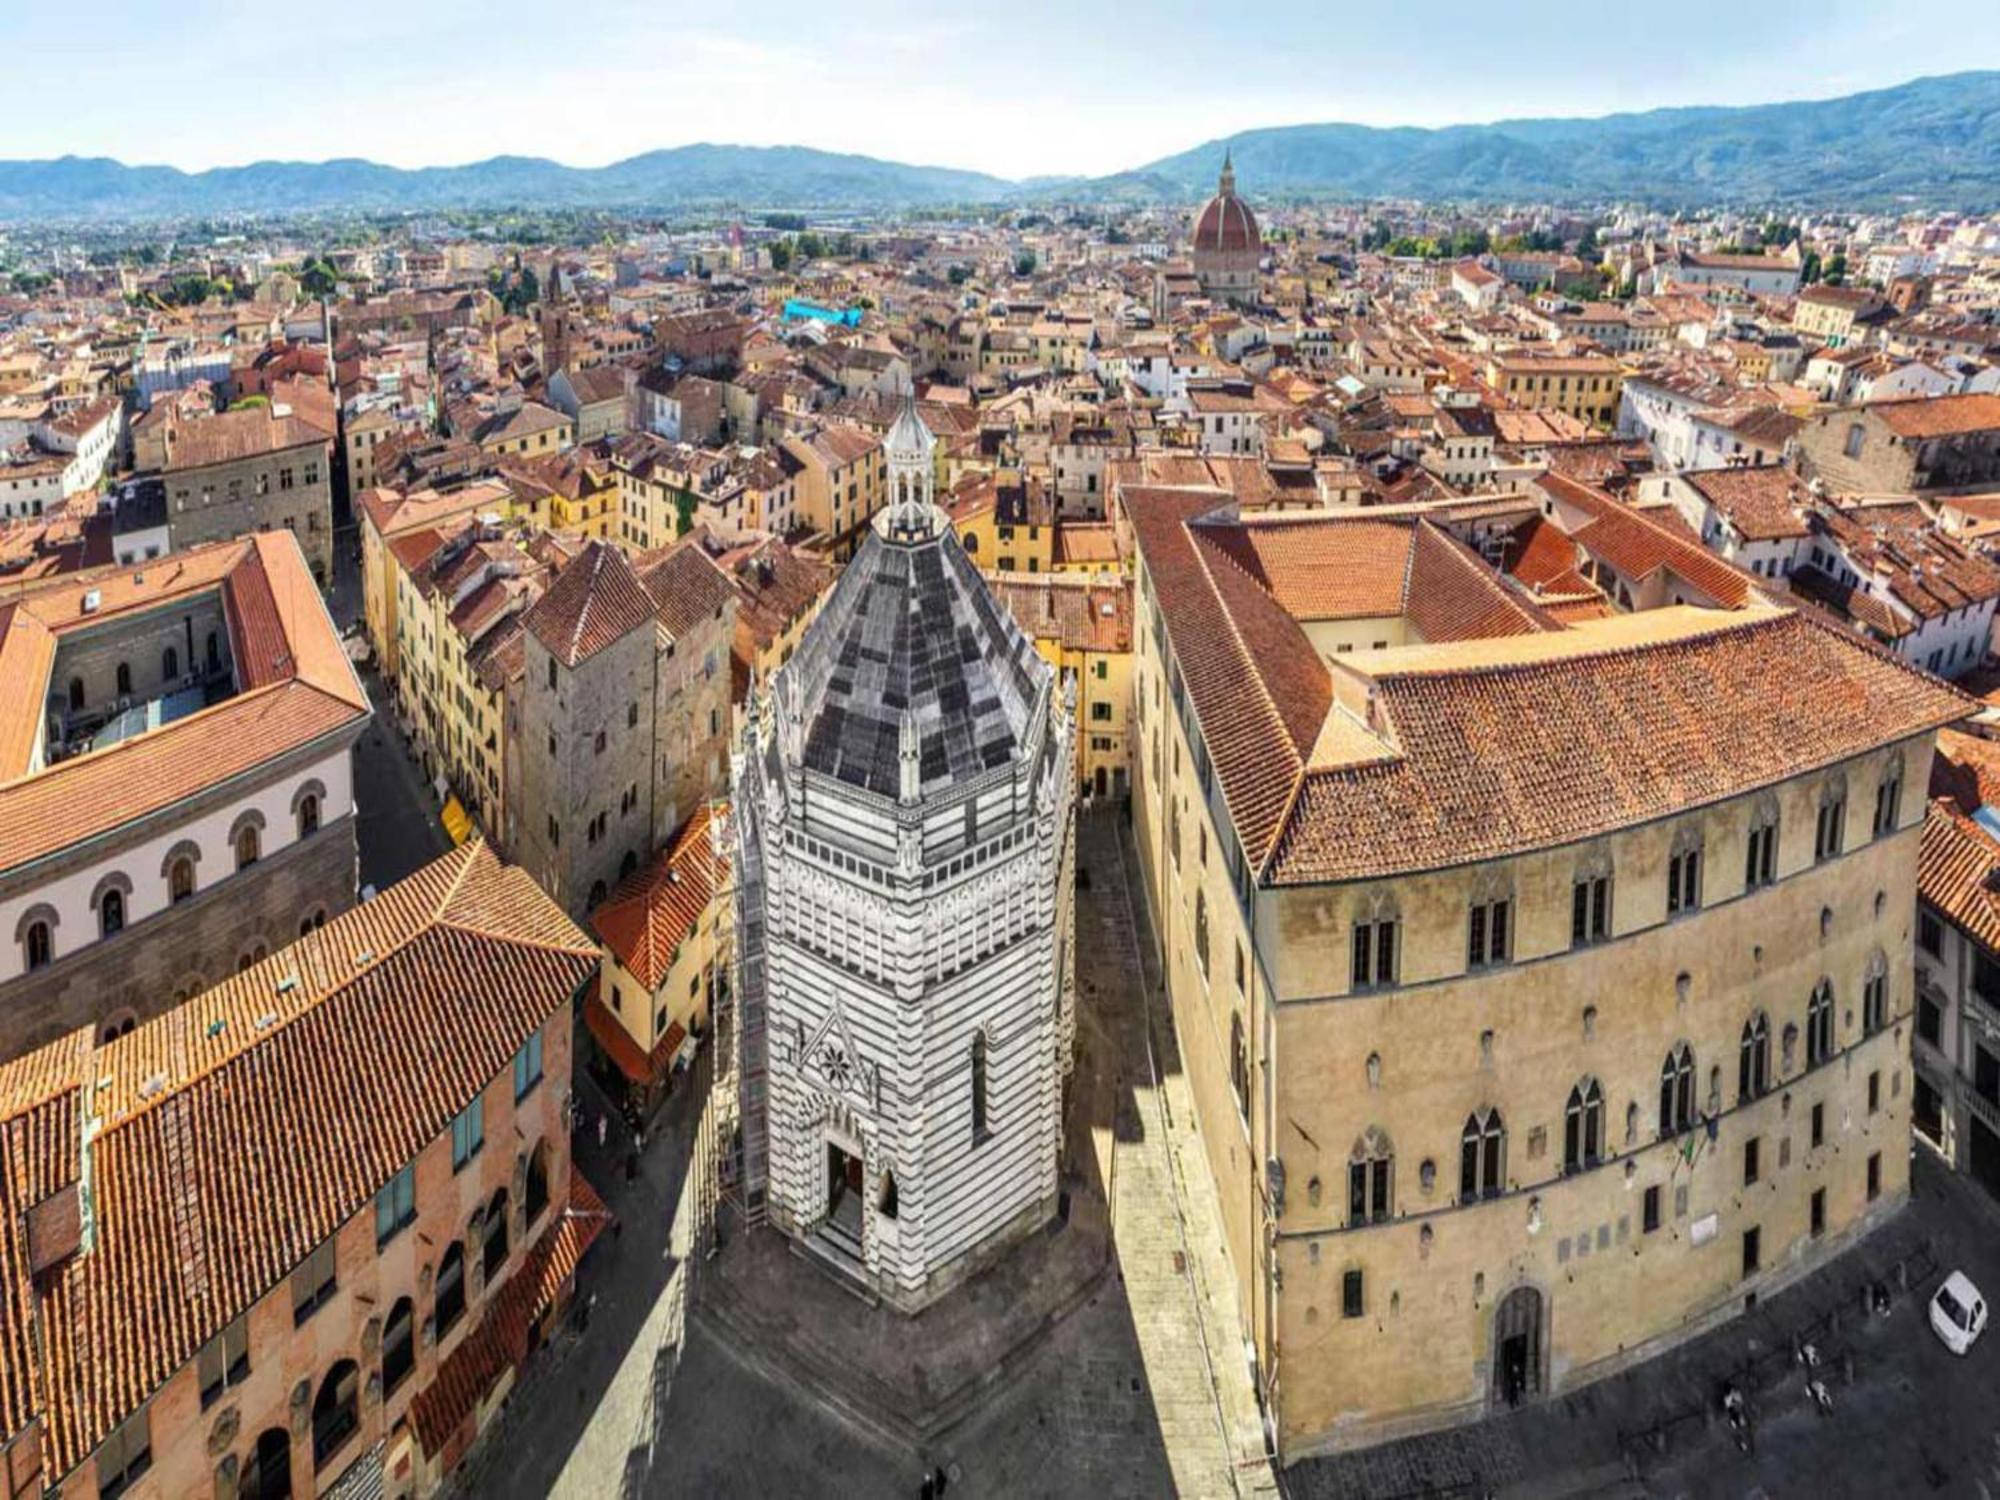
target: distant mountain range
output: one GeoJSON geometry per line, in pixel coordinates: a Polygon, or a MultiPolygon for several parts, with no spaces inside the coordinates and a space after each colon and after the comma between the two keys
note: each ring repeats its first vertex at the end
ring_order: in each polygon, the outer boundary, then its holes
{"type": "Polygon", "coordinates": [[[408,211],[527,206],[638,209],[707,205],[746,207],[854,207],[1103,199],[1185,202],[1211,191],[1224,149],[1233,151],[1242,190],[1255,199],[1396,197],[1481,200],[1639,200],[1665,204],[1796,202],[1830,207],[1887,205],[1906,200],[1979,209],[2000,205],[2000,72],[1968,72],[1835,99],[1734,107],[1675,108],[1589,119],[1533,119],[1431,129],[1319,124],[1249,130],[1107,178],[1010,181],[985,174],[797,148],[699,144],[651,152],[600,168],[572,168],[546,159],[506,156],[461,166],[404,170],[353,158],[313,163],[264,162],[192,173],[94,158],[0,162],[0,219],[61,218],[125,219],[339,210],[408,211]]]}

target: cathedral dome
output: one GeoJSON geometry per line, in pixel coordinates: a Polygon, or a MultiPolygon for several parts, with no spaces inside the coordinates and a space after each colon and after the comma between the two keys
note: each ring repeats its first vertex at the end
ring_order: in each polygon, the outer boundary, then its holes
{"type": "Polygon", "coordinates": [[[1236,196],[1233,167],[1230,158],[1226,156],[1217,192],[1205,205],[1196,220],[1193,247],[1197,253],[1230,253],[1255,252],[1261,248],[1261,236],[1255,216],[1246,203],[1236,196]]]}

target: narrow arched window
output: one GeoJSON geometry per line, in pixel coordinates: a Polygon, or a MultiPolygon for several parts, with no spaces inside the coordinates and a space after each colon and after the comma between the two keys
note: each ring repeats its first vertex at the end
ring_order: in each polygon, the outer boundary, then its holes
{"type": "Polygon", "coordinates": [[[133,680],[130,665],[122,661],[117,664],[116,671],[116,691],[118,696],[122,698],[131,696],[133,689],[132,684],[133,680]]]}
{"type": "Polygon", "coordinates": [[[1809,999],[1806,1029],[1807,1067],[1817,1066],[1831,1059],[1834,1049],[1834,1009],[1831,982],[1823,978],[1814,989],[1809,999]]]}
{"type": "Polygon", "coordinates": [[[464,1313],[466,1305],[464,1275],[465,1252],[463,1242],[455,1240],[446,1250],[440,1261],[435,1286],[433,1322],[433,1340],[442,1340],[464,1313]]]}
{"type": "Polygon", "coordinates": [[[385,1396],[394,1392],[414,1369],[414,1313],[412,1299],[403,1297],[394,1304],[384,1327],[382,1363],[382,1388],[385,1396]]]}
{"type": "Polygon", "coordinates": [[[121,931],[125,923],[125,906],[123,893],[115,888],[104,892],[99,903],[100,929],[102,937],[108,938],[121,931]]]}
{"type": "Polygon", "coordinates": [[[82,677],[74,677],[70,680],[68,690],[70,712],[80,712],[86,705],[86,691],[82,677]]]}
{"type": "Polygon", "coordinates": [[[313,1447],[315,1467],[323,1467],[338,1454],[359,1425],[358,1414],[359,1372],[355,1361],[343,1359],[334,1365],[322,1382],[312,1410],[313,1447]]]}
{"type": "Polygon", "coordinates": [[[1739,1052],[1739,1101],[1748,1102],[1761,1097],[1769,1088],[1769,1025],[1766,1016],[1760,1011],[1745,1023],[1741,1034],[1739,1052]]]}
{"type": "Polygon", "coordinates": [[[1460,1199],[1467,1202],[1480,1198],[1497,1196],[1504,1188],[1502,1169],[1504,1126],[1499,1110],[1489,1108],[1469,1115],[1462,1133],[1460,1199]]]}
{"type": "Polygon", "coordinates": [[[1596,1165],[1602,1158],[1604,1134],[1604,1104],[1601,1088],[1594,1078],[1586,1078],[1573,1087],[1566,1104],[1564,1169],[1566,1173],[1580,1171],[1596,1165]]]}
{"type": "Polygon", "coordinates": [[[219,634],[211,630],[207,635],[205,648],[207,668],[212,673],[220,671],[222,663],[219,634]]]}
{"type": "Polygon", "coordinates": [[[1879,951],[1871,957],[1864,982],[1862,1014],[1863,1036],[1871,1036],[1882,1030],[1886,1025],[1888,1013],[1887,984],[1887,960],[1879,951]]]}
{"type": "Polygon", "coordinates": [[[236,869],[241,870],[255,863],[260,856],[260,840],[258,831],[254,825],[247,825],[238,832],[235,842],[236,869]]]}
{"type": "Polygon", "coordinates": [[[975,1033],[971,1047],[971,1102],[973,1135],[976,1142],[985,1140],[990,1134],[988,1122],[988,1041],[985,1031],[975,1033]]]}
{"type": "Polygon", "coordinates": [[[1878,784],[1872,832],[1878,838],[1895,831],[1899,821],[1902,772],[1902,758],[1898,755],[1891,758],[1878,784]]]}
{"type": "Polygon", "coordinates": [[[509,1208],[507,1190],[503,1187],[497,1191],[486,1213],[483,1233],[482,1268],[489,1286],[504,1264],[509,1251],[509,1208]]]}
{"type": "Polygon", "coordinates": [[[320,799],[316,794],[308,793],[300,799],[297,812],[298,835],[302,840],[317,832],[320,826],[320,799]]]}
{"type": "Polygon", "coordinates": [[[539,1142],[530,1157],[525,1179],[524,1204],[527,1223],[532,1225],[547,1206],[549,1199],[548,1176],[548,1153],[546,1141],[539,1142]]]}
{"type": "Polygon", "coordinates": [[[162,652],[162,679],[169,688],[178,680],[180,674],[178,653],[176,647],[168,646],[162,652]]]}
{"type": "Polygon", "coordinates": [[[48,921],[38,920],[28,924],[24,937],[26,968],[31,971],[43,968],[52,963],[53,953],[52,928],[48,921]]]}
{"type": "Polygon", "coordinates": [[[1759,799],[1752,812],[1746,836],[1745,877],[1745,891],[1772,884],[1776,878],[1780,811],[1776,798],[1767,793],[1759,799]]]}
{"type": "Polygon", "coordinates": [[[178,903],[191,898],[195,892],[195,870],[193,860],[185,856],[174,858],[169,868],[169,894],[171,903],[178,903]]]}
{"type": "Polygon", "coordinates": [[[1694,1099],[1695,1067],[1691,1047],[1683,1041],[1668,1054],[1662,1065],[1660,1087],[1659,1132],[1663,1138],[1690,1129],[1695,1122],[1695,1103],[1694,1099]]]}

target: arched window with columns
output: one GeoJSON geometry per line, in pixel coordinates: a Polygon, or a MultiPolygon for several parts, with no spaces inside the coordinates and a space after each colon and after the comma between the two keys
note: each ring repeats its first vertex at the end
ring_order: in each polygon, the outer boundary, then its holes
{"type": "Polygon", "coordinates": [[[1504,1154],[1505,1128],[1500,1112],[1494,1107],[1473,1112],[1466,1121],[1461,1137],[1461,1175],[1460,1198],[1465,1202],[1497,1196],[1504,1190],[1504,1154]]]}
{"type": "Polygon", "coordinates": [[[1571,1173],[1594,1167],[1602,1159],[1604,1143],[1604,1101],[1601,1087],[1596,1079],[1587,1077],[1573,1086],[1565,1105],[1564,1172],[1571,1173]]]}
{"type": "Polygon", "coordinates": [[[1387,1134],[1378,1127],[1370,1127],[1354,1144],[1350,1154],[1349,1189],[1349,1225],[1355,1226],[1386,1221],[1393,1211],[1393,1182],[1394,1148],[1387,1134]]]}

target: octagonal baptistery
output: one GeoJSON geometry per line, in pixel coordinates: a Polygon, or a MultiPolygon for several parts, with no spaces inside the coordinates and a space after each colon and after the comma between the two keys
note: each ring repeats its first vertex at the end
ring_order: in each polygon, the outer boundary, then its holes
{"type": "Polygon", "coordinates": [[[1050,1218],[1056,1205],[1063,1093],[1073,1041],[1072,823],[1074,697],[990,592],[931,498],[928,435],[908,406],[889,439],[891,505],[879,514],[793,658],[753,704],[738,778],[745,1190],[776,1226],[901,1310],[918,1310],[1050,1218]]]}

